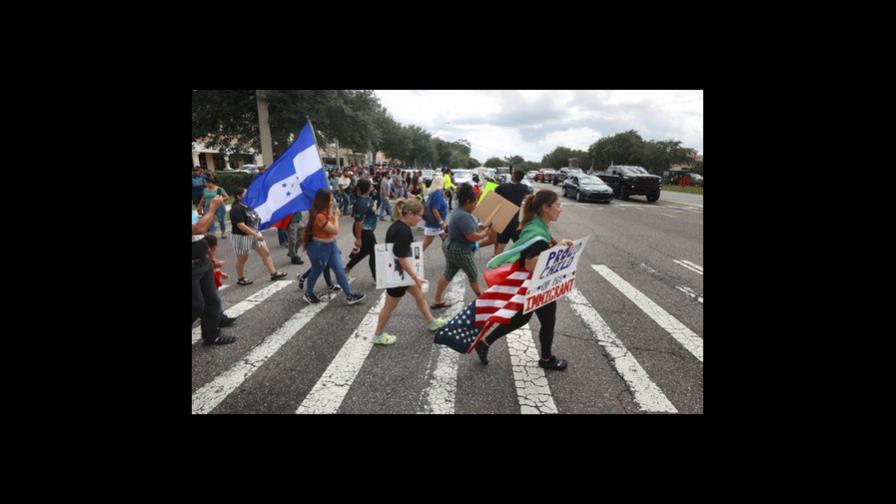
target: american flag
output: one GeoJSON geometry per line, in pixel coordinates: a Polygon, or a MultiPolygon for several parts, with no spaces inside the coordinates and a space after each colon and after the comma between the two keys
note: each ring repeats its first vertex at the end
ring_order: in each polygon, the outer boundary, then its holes
{"type": "Polygon", "coordinates": [[[505,324],[523,308],[524,299],[527,289],[524,285],[526,280],[530,278],[531,273],[520,269],[520,260],[511,267],[511,273],[501,282],[490,287],[476,299],[468,304],[466,308],[435,334],[434,342],[448,346],[461,353],[469,353],[482,338],[486,336],[500,324],[505,324]]]}

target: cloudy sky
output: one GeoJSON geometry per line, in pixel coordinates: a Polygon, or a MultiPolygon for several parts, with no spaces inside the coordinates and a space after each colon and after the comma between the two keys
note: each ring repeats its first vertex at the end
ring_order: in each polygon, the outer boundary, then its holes
{"type": "Polygon", "coordinates": [[[446,141],[464,138],[472,143],[472,156],[482,162],[491,157],[523,156],[526,160],[540,162],[543,156],[558,146],[585,150],[598,139],[635,128],[645,140],[677,140],[703,154],[703,91],[662,91],[530,90],[375,90],[376,94],[395,120],[405,125],[418,125],[446,141]]]}

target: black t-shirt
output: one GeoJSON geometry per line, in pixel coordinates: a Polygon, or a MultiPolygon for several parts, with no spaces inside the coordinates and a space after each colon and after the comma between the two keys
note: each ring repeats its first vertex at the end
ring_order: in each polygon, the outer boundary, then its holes
{"type": "Polygon", "coordinates": [[[521,206],[523,201],[528,194],[528,186],[521,183],[517,184],[513,183],[503,183],[495,189],[495,192],[518,206],[521,206]]]}
{"type": "Polygon", "coordinates": [[[246,234],[236,225],[239,223],[243,223],[253,229],[257,229],[260,222],[260,218],[256,212],[242,203],[237,203],[231,206],[230,215],[232,226],[232,233],[245,236],[246,234]]]}
{"type": "Polygon", "coordinates": [[[393,243],[393,254],[397,257],[411,257],[411,243],[414,241],[411,229],[408,225],[401,221],[396,221],[388,228],[385,238],[385,243],[393,243]]]}
{"type": "Polygon", "coordinates": [[[521,254],[520,257],[524,262],[529,259],[538,255],[548,249],[552,246],[550,243],[540,240],[526,248],[521,254]]]}

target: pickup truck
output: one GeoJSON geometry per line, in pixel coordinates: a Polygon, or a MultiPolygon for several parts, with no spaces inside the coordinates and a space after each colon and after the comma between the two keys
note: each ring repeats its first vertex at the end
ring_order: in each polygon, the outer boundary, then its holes
{"type": "Polygon", "coordinates": [[[659,199],[661,191],[661,177],[650,173],[642,167],[623,165],[611,165],[607,170],[598,172],[594,174],[612,188],[617,198],[625,200],[632,195],[645,195],[649,202],[654,202],[659,199]]]}

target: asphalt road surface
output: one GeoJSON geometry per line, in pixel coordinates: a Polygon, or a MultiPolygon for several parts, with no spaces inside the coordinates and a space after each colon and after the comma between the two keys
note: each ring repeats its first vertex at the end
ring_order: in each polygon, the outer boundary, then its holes
{"type": "MultiPolygon", "coordinates": [[[[399,338],[396,344],[382,347],[370,343],[385,290],[376,290],[366,259],[351,271],[351,289],[368,295],[363,302],[349,306],[341,294],[316,306],[303,302],[295,275],[308,269],[308,263],[292,266],[273,229],[263,232],[277,268],[290,274],[286,280],[272,282],[259,257],[253,252],[246,266],[246,277],[255,281],[251,286],[237,286],[230,239],[219,240],[218,257],[226,261],[224,271],[232,275],[220,293],[227,314],[239,314],[236,324],[222,331],[240,338],[232,345],[201,346],[196,321],[192,335],[192,412],[196,414],[258,413],[441,414],[568,414],[703,413],[703,196],[665,192],[657,203],[649,203],[642,195],[605,204],[562,199],[562,216],[550,228],[555,239],[591,237],[578,266],[576,288],[558,303],[553,353],[570,361],[567,371],[545,371],[537,367],[539,320],[534,315],[526,327],[495,343],[489,354],[490,364],[482,367],[475,354],[463,355],[434,343],[411,296],[403,297],[385,330],[399,338]]],[[[456,304],[433,315],[449,318],[475,298],[463,272],[458,274],[445,296],[456,304]]],[[[429,301],[445,265],[438,237],[425,254],[425,276],[430,281],[429,301]]],[[[342,216],[339,243],[345,263],[353,240],[349,233],[350,217],[342,216]]],[[[480,275],[493,247],[477,252],[480,275]]],[[[381,243],[391,222],[380,222],[374,234],[381,243]]],[[[324,281],[320,278],[316,290],[323,296],[324,281]]],[[[538,188],[560,189],[548,184],[534,184],[538,188]]],[[[415,237],[422,240],[422,230],[415,230],[415,237]]]]}

